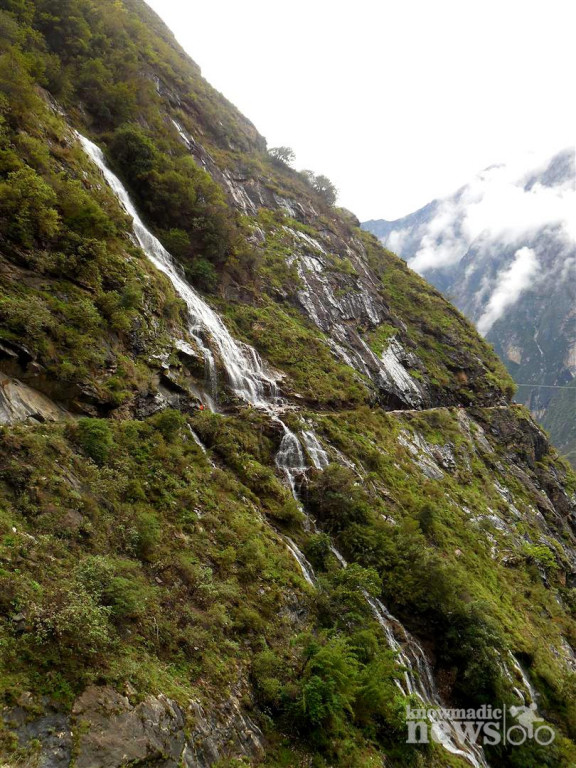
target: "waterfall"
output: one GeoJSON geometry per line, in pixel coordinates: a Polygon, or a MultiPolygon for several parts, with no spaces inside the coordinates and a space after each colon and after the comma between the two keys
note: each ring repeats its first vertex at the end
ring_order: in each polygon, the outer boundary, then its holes
{"type": "Polygon", "coordinates": [[[330,463],[330,459],[326,451],[322,447],[313,431],[309,430],[300,432],[307,452],[310,457],[315,468],[321,470],[325,469],[330,463]]]}
{"type": "MultiPolygon", "coordinates": [[[[169,278],[178,294],[186,302],[190,320],[189,332],[201,351],[206,365],[207,401],[212,411],[217,397],[217,374],[215,356],[205,340],[206,335],[218,352],[219,358],[227,373],[230,387],[237,396],[255,406],[266,410],[283,429],[284,435],[276,459],[276,466],[283,471],[293,494],[296,498],[295,478],[307,468],[303,452],[299,440],[278,417],[274,415],[271,400],[276,397],[276,378],[266,370],[260,356],[254,348],[233,339],[220,318],[179,274],[171,256],[156,237],[146,228],[122,182],[107,166],[101,149],[81,134],[77,134],[79,141],[87,154],[101,171],[105,179],[132,220],[133,230],[137,241],[150,261],[169,278]]],[[[306,580],[313,584],[313,571],[294,543],[286,539],[287,545],[302,569],[306,580]]],[[[205,448],[192,429],[190,434],[205,453],[205,448]]],[[[324,454],[316,439],[316,455],[324,454]]]]}
{"type": "MultiPolygon", "coordinates": [[[[424,651],[419,643],[387,609],[380,600],[365,593],[365,597],[371,608],[374,615],[385,634],[390,648],[396,652],[398,661],[404,668],[404,681],[398,681],[398,686],[404,695],[414,695],[423,701],[427,708],[443,708],[444,706],[436,686],[431,667],[424,651]]],[[[438,723],[431,723],[435,739],[448,751],[465,759],[476,768],[488,768],[481,746],[463,743],[461,734],[448,719],[438,723]]]]}
{"type": "MultiPolygon", "coordinates": [[[[430,662],[420,644],[388,610],[381,601],[364,591],[364,597],[386,638],[387,644],[396,654],[398,663],[404,668],[402,681],[396,681],[400,690],[405,696],[417,696],[429,708],[445,708],[436,686],[430,662]]],[[[277,419],[284,429],[284,434],[276,459],[276,464],[284,473],[294,496],[304,514],[309,529],[317,530],[315,521],[306,514],[298,498],[295,481],[296,476],[301,475],[307,470],[303,449],[297,436],[281,421],[277,419]]],[[[482,749],[474,744],[464,743],[461,734],[450,720],[430,724],[435,740],[451,753],[465,759],[475,768],[488,768],[482,749]]],[[[307,451],[315,467],[322,470],[330,463],[328,455],[313,432],[309,430],[301,433],[307,451]]],[[[315,575],[312,567],[303,554],[290,539],[284,537],[289,549],[299,565],[306,580],[310,585],[315,586],[315,575]]],[[[347,568],[347,561],[332,543],[330,549],[342,567],[347,568]]]]}
{"type": "Polygon", "coordinates": [[[206,447],[196,432],[192,428],[189,424],[188,429],[190,434],[192,438],[196,444],[201,450],[206,457],[210,465],[214,468],[216,468],[216,465],[212,458],[209,455],[206,447]]]}
{"type": "Polygon", "coordinates": [[[296,477],[306,471],[307,467],[303,451],[300,442],[295,434],[291,432],[285,424],[278,418],[276,418],[277,423],[283,428],[284,434],[278,451],[275,459],[276,465],[284,474],[295,499],[299,504],[295,485],[296,477]]]}
{"type": "Polygon", "coordinates": [[[311,586],[315,587],[315,574],[311,565],[297,546],[289,537],[283,536],[285,542],[289,550],[299,565],[305,579],[311,586]]]}
{"type": "MultiPolygon", "coordinates": [[[[207,387],[206,400],[213,411],[217,394],[217,370],[215,357],[210,344],[217,350],[219,360],[227,373],[229,386],[240,399],[264,410],[280,425],[284,433],[276,458],[276,465],[284,474],[294,497],[297,501],[296,478],[308,469],[300,440],[274,413],[274,401],[277,397],[277,385],[275,376],[266,369],[256,349],[233,339],[220,318],[180,275],[170,255],[155,236],[147,229],[137,212],[125,187],[107,166],[102,151],[84,136],[77,134],[86,153],[96,165],[132,220],[135,238],[150,261],[169,278],[178,294],[186,302],[190,320],[189,332],[201,351],[205,361],[207,387]]],[[[387,610],[381,602],[365,593],[365,597],[388,642],[405,668],[403,693],[414,694],[433,707],[441,706],[441,701],[435,686],[429,662],[419,644],[387,610]],[[401,636],[402,642],[397,641],[396,634],[401,636]]],[[[454,729],[447,732],[438,726],[434,726],[437,737],[448,751],[464,757],[476,768],[487,765],[480,749],[473,746],[462,745],[454,729]]],[[[329,458],[312,430],[302,431],[302,438],[314,467],[321,470],[329,464],[329,458]]],[[[303,554],[289,538],[284,537],[287,546],[298,563],[307,582],[312,586],[315,582],[314,571],[303,554]]],[[[335,547],[330,548],[344,568],[347,563],[335,547]]],[[[192,431],[192,436],[196,441],[197,437],[192,431]]]]}
{"type": "Polygon", "coordinates": [[[517,668],[522,680],[523,685],[529,696],[529,700],[528,700],[523,703],[527,704],[538,704],[539,695],[529,678],[527,673],[519,662],[516,659],[517,668]]]}
{"type": "MultiPolygon", "coordinates": [[[[79,141],[87,154],[101,171],[105,179],[132,220],[134,234],[138,243],[151,262],[170,279],[177,293],[186,302],[190,320],[189,332],[201,351],[206,365],[207,403],[214,411],[217,394],[217,370],[213,352],[204,339],[206,335],[218,351],[219,358],[227,373],[230,387],[237,396],[255,406],[266,410],[283,429],[284,435],[276,459],[277,467],[283,471],[293,494],[296,498],[295,478],[307,468],[303,452],[299,440],[273,412],[270,398],[276,397],[276,379],[265,368],[260,356],[254,348],[233,339],[220,318],[179,274],[171,256],[156,237],[146,228],[122,182],[107,166],[101,149],[81,134],[77,134],[79,141]]],[[[314,585],[314,574],[312,568],[293,541],[284,536],[286,544],[298,563],[308,583],[314,585]]],[[[206,449],[194,431],[190,428],[191,436],[206,454],[206,449]]]]}
{"type": "Polygon", "coordinates": [[[192,428],[189,424],[188,429],[194,441],[204,454],[207,455],[207,451],[206,447],[201,440],[197,434],[192,428]]]}
{"type": "Polygon", "coordinates": [[[265,367],[256,350],[233,339],[220,318],[179,274],[172,258],[160,242],[145,226],[135,208],[125,187],[107,166],[102,151],[84,136],[77,134],[85,151],[101,171],[107,182],[133,221],[133,230],[137,241],[150,261],[169,278],[178,294],[186,303],[190,319],[189,332],[201,351],[205,361],[210,400],[216,398],[216,361],[206,338],[213,344],[228,376],[230,386],[237,396],[257,407],[269,408],[267,396],[276,392],[276,379],[265,367]]]}
{"type": "Polygon", "coordinates": [[[503,662],[502,667],[503,672],[510,682],[513,691],[524,706],[538,705],[539,694],[531,683],[527,673],[513,654],[509,651],[508,653],[510,664],[517,676],[513,675],[506,661],[503,662]],[[522,688],[517,686],[521,682],[522,688]]]}
{"type": "Polygon", "coordinates": [[[330,549],[342,567],[345,568],[348,566],[347,562],[342,555],[336,548],[334,545],[330,544],[330,549]]]}

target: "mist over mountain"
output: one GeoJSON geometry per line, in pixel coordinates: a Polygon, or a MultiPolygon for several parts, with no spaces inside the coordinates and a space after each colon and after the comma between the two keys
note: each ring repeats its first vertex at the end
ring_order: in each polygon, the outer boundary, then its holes
{"type": "Polygon", "coordinates": [[[514,162],[489,167],[451,196],[431,203],[413,214],[393,222],[378,220],[366,222],[363,226],[449,297],[477,326],[479,331],[492,343],[519,385],[517,399],[526,404],[549,431],[559,448],[574,461],[576,456],[576,391],[562,388],[575,386],[576,362],[576,177],[574,148],[568,148],[548,157],[529,156],[514,162]]]}

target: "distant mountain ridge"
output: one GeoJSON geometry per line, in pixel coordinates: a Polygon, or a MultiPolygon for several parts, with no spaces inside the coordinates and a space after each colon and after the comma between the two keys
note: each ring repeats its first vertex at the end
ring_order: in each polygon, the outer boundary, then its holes
{"type": "Polygon", "coordinates": [[[576,458],[576,393],[564,388],[573,386],[576,373],[576,215],[575,150],[571,146],[544,159],[491,166],[448,198],[433,201],[417,211],[396,221],[372,220],[362,225],[448,296],[475,324],[495,348],[520,386],[517,399],[527,405],[551,434],[558,447],[574,462],[576,458]]]}

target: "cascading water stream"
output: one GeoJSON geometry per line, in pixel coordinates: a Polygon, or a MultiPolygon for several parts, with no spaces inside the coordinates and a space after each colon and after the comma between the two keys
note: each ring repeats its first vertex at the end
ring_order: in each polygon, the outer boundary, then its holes
{"type": "Polygon", "coordinates": [[[188,430],[191,435],[193,440],[205,455],[207,455],[207,449],[206,447],[197,434],[192,428],[192,427],[188,425],[188,430]]]}
{"type": "Polygon", "coordinates": [[[215,469],[216,465],[212,458],[209,455],[206,447],[197,434],[189,424],[188,429],[193,440],[196,444],[201,450],[206,457],[210,465],[215,469]]]}
{"type": "Polygon", "coordinates": [[[300,567],[303,575],[305,579],[310,585],[314,587],[316,583],[316,579],[314,571],[310,563],[309,563],[304,555],[293,541],[288,536],[283,536],[285,542],[288,548],[300,567]]]}
{"type": "MultiPolygon", "coordinates": [[[[220,318],[180,275],[170,255],[155,236],[145,226],[135,208],[126,189],[121,182],[107,166],[102,151],[84,136],[77,134],[85,151],[97,166],[128,214],[132,217],[134,234],[140,246],[152,263],[170,279],[176,291],[186,303],[190,318],[190,333],[203,355],[207,371],[208,395],[212,401],[216,396],[216,363],[213,352],[205,340],[206,335],[216,348],[220,360],[228,375],[230,386],[237,396],[257,407],[269,409],[269,398],[275,395],[276,381],[273,375],[264,369],[264,365],[256,350],[233,339],[220,318]]],[[[214,403],[209,401],[210,408],[214,408],[214,403]]]]}
{"type": "Polygon", "coordinates": [[[539,695],[530,680],[527,673],[513,654],[509,650],[508,654],[510,665],[516,674],[516,676],[513,675],[507,662],[505,660],[502,665],[502,670],[512,685],[512,689],[522,704],[526,706],[535,705],[537,710],[539,695]]]}
{"type": "Polygon", "coordinates": [[[306,430],[301,433],[304,444],[315,468],[319,470],[325,469],[330,463],[330,459],[327,453],[321,445],[318,439],[312,430],[306,430]]]}
{"type": "MultiPolygon", "coordinates": [[[[276,379],[268,372],[256,350],[233,339],[220,318],[186,282],[179,274],[171,256],[156,237],[146,228],[134,206],[128,193],[121,181],[108,167],[101,149],[81,134],[77,134],[85,151],[102,173],[105,179],[126,211],[132,218],[135,237],[144,252],[153,264],[169,278],[178,294],[186,303],[190,319],[190,333],[201,351],[205,361],[208,390],[206,400],[211,410],[215,410],[217,391],[216,365],[213,353],[203,337],[207,335],[218,351],[220,360],[228,375],[230,387],[238,397],[266,411],[283,429],[284,435],[276,460],[277,465],[284,473],[293,494],[296,498],[295,475],[307,468],[299,441],[275,414],[271,400],[276,398],[276,379]]],[[[305,578],[310,584],[314,584],[314,572],[294,542],[284,536],[286,544],[299,564],[305,578]]],[[[205,448],[192,429],[190,434],[205,453],[205,448]]]]}
{"type": "MultiPolygon", "coordinates": [[[[233,339],[220,318],[180,275],[170,255],[155,236],[144,225],[122,183],[107,166],[102,151],[84,136],[77,134],[86,153],[94,162],[126,211],[132,218],[135,238],[151,262],[170,279],[177,293],[186,303],[190,319],[189,332],[204,357],[208,390],[206,398],[208,406],[214,411],[217,392],[216,363],[213,352],[208,343],[212,343],[227,374],[230,387],[238,397],[254,406],[265,410],[284,432],[276,458],[276,465],[284,474],[294,497],[299,503],[295,480],[309,468],[299,439],[276,414],[274,407],[277,402],[276,378],[266,369],[256,350],[233,339]]],[[[441,706],[429,663],[423,651],[416,641],[388,611],[380,601],[365,594],[366,598],[376,619],[382,628],[389,644],[405,668],[405,686],[400,686],[404,693],[417,695],[426,704],[433,707],[441,706]],[[402,636],[403,644],[396,639],[396,632],[402,636]]],[[[465,758],[476,768],[488,766],[480,750],[464,745],[450,734],[442,732],[436,735],[446,749],[465,758]]],[[[319,470],[325,469],[329,462],[329,457],[312,430],[304,430],[301,436],[314,467],[319,470]]],[[[284,536],[286,544],[298,563],[307,582],[313,586],[315,582],[314,570],[294,542],[284,536]]],[[[333,545],[331,549],[344,568],[347,562],[333,545]]],[[[193,431],[192,436],[204,450],[204,447],[193,431]]],[[[314,523],[305,515],[309,527],[314,523]]]]}
{"type": "Polygon", "coordinates": [[[308,468],[300,442],[295,434],[291,432],[285,424],[276,416],[275,421],[282,427],[284,434],[275,459],[276,465],[283,473],[295,499],[300,504],[297,493],[295,483],[298,476],[303,474],[308,468]]]}
{"type": "MultiPolygon", "coordinates": [[[[430,664],[420,644],[388,610],[380,600],[364,592],[364,596],[376,620],[383,631],[389,646],[397,655],[397,660],[404,669],[403,682],[397,681],[398,687],[405,696],[413,695],[419,698],[427,708],[442,709],[443,704],[437,689],[430,664]]],[[[316,530],[315,522],[306,514],[298,498],[295,480],[309,469],[300,440],[284,423],[278,420],[284,429],[284,435],[275,462],[285,475],[294,497],[304,515],[309,529],[316,530]]],[[[475,768],[488,768],[482,749],[473,744],[465,744],[459,731],[447,720],[440,723],[432,723],[431,728],[435,740],[451,753],[465,759],[475,768]]],[[[331,462],[327,453],[322,447],[313,431],[307,430],[301,433],[306,450],[314,467],[321,471],[331,462]]],[[[307,582],[314,587],[315,579],[313,570],[303,554],[289,538],[287,544],[298,563],[307,582]]],[[[330,549],[342,567],[347,567],[347,561],[332,543],[330,549]]]]}

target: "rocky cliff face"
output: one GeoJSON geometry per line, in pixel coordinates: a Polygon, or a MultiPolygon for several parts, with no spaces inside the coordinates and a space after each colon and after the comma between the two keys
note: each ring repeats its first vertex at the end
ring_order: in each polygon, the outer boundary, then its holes
{"type": "Polygon", "coordinates": [[[512,382],[492,350],[458,311],[367,233],[350,213],[332,208],[302,175],[270,157],[254,127],[212,89],[143,2],[28,1],[0,4],[3,36],[0,81],[3,114],[0,216],[2,427],[0,450],[0,626],[3,702],[2,757],[8,765],[91,766],[341,765],[512,766],[534,761],[559,766],[573,763],[576,542],[573,527],[576,479],[523,408],[510,405],[512,382]],[[534,704],[554,730],[553,747],[476,747],[451,722],[431,745],[406,744],[405,704],[475,706],[500,700],[511,706],[534,704]]]}
{"type": "Polygon", "coordinates": [[[258,757],[263,751],[261,731],[241,710],[238,700],[233,696],[207,718],[201,706],[192,701],[185,713],[177,703],[162,695],[149,697],[133,705],[129,698],[108,687],[100,686],[86,689],[74,704],[70,714],[62,712],[49,701],[43,703],[45,710],[42,717],[31,720],[26,705],[32,703],[23,698],[22,705],[5,712],[5,721],[14,731],[22,743],[39,742],[42,746],[37,759],[40,765],[56,768],[67,768],[73,759],[76,766],[87,768],[121,766],[132,763],[152,764],[166,768],[208,768],[226,757],[258,757]],[[187,724],[192,722],[194,727],[187,732],[187,724]]]}
{"type": "Polygon", "coordinates": [[[433,202],[421,210],[396,222],[372,221],[364,225],[449,297],[478,327],[495,348],[520,386],[517,397],[551,433],[553,440],[567,457],[573,460],[575,397],[573,390],[575,341],[573,271],[575,248],[572,210],[574,202],[576,172],[573,149],[567,149],[550,158],[488,169],[451,197],[433,202]]]}

